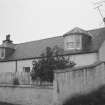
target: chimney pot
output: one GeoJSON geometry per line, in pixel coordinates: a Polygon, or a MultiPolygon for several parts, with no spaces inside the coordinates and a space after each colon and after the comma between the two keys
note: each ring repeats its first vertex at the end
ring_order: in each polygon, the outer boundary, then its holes
{"type": "Polygon", "coordinates": [[[10,34],[6,35],[6,40],[9,41],[10,41],[10,35],[8,35],[10,34]]]}

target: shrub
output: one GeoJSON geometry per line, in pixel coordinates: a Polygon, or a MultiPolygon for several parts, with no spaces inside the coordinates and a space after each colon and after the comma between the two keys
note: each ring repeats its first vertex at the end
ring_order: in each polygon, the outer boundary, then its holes
{"type": "Polygon", "coordinates": [[[31,77],[32,81],[34,81],[38,78],[40,78],[41,81],[53,82],[54,76],[54,75],[53,71],[58,69],[62,69],[62,70],[69,67],[73,67],[77,64],[74,63],[76,62],[70,61],[69,57],[67,57],[63,56],[63,54],[62,49],[56,46],[54,48],[46,47],[45,52],[41,53],[40,57],[42,58],[38,60],[34,60],[33,63],[33,67],[31,73],[31,77]]]}
{"type": "Polygon", "coordinates": [[[13,81],[13,85],[19,85],[19,81],[18,78],[14,78],[13,81]]]}

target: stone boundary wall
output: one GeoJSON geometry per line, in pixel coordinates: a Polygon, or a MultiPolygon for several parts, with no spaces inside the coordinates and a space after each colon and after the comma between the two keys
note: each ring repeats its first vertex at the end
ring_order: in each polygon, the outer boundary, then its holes
{"type": "Polygon", "coordinates": [[[61,102],[65,100],[66,98],[71,97],[76,94],[84,94],[89,92],[99,87],[100,86],[105,84],[105,63],[103,62],[99,62],[93,65],[81,67],[73,68],[72,69],[68,68],[64,70],[59,70],[55,71],[55,80],[54,84],[56,96],[56,100],[59,102],[61,102]]]}
{"type": "Polygon", "coordinates": [[[9,85],[11,86],[7,85],[9,86],[5,85],[3,86],[2,84],[0,87],[0,101],[5,102],[17,104],[22,105],[52,105],[53,103],[53,87],[44,87],[46,88],[39,86],[41,87],[31,87],[27,85],[28,86],[23,85],[25,86],[15,86],[9,85]]]}
{"type": "Polygon", "coordinates": [[[71,97],[76,94],[83,94],[89,92],[98,87],[105,84],[105,62],[99,62],[92,65],[81,67],[69,68],[62,70],[56,70],[54,73],[55,78],[54,79],[53,85],[46,86],[26,85],[17,85],[17,86],[9,84],[0,84],[0,101],[5,102],[14,103],[22,105],[54,105],[57,103],[62,103],[66,98],[71,97]]]}

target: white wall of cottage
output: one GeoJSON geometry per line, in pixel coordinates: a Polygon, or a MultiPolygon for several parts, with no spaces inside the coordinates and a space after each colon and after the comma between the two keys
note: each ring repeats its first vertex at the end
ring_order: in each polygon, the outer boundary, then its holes
{"type": "Polygon", "coordinates": [[[98,56],[97,53],[87,53],[89,54],[84,54],[72,55],[70,56],[70,60],[75,62],[76,64],[76,66],[82,66],[89,65],[94,63],[98,60],[98,56]]]}
{"type": "Polygon", "coordinates": [[[23,68],[26,67],[30,67],[31,70],[32,68],[32,63],[33,59],[29,60],[23,60],[17,61],[17,71],[19,72],[23,72],[23,68]]]}
{"type": "MultiPolygon", "coordinates": [[[[86,54],[82,54],[74,55],[70,55],[70,60],[74,61],[76,64],[76,66],[82,66],[89,65],[94,63],[98,60],[98,56],[97,53],[90,53],[86,54]]],[[[16,61],[9,61],[7,62],[0,62],[0,73],[5,72],[15,72],[16,70],[16,61]]],[[[23,68],[26,67],[30,67],[31,70],[32,68],[32,63],[33,59],[29,60],[30,59],[26,60],[18,60],[17,63],[17,71],[19,72],[23,72],[23,68]]]]}
{"type": "Polygon", "coordinates": [[[10,62],[0,62],[0,73],[7,72],[14,72],[16,68],[16,62],[12,61],[8,61],[10,62]]]}

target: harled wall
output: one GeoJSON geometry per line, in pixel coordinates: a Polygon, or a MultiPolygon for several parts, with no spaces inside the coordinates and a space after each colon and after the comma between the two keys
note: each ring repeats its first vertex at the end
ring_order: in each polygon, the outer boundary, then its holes
{"type": "Polygon", "coordinates": [[[84,66],[94,64],[96,61],[97,63],[98,58],[97,53],[89,53],[85,54],[80,54],[72,55],[70,56],[70,60],[75,62],[76,64],[76,66],[84,66]]]}
{"type": "Polygon", "coordinates": [[[58,102],[61,102],[65,100],[66,98],[71,97],[73,96],[71,95],[79,94],[83,94],[89,92],[102,85],[105,84],[105,64],[103,63],[98,63],[100,64],[96,64],[91,66],[83,67],[72,69],[68,68],[70,69],[60,70],[55,72],[55,88],[57,93],[57,97],[55,97],[58,102]]]}
{"type": "MultiPolygon", "coordinates": [[[[20,60],[14,61],[0,62],[0,73],[7,72],[16,72],[16,71],[20,73],[24,71],[23,68],[26,67],[30,67],[30,70],[32,70],[32,61],[35,59],[28,59],[26,60],[20,60]]],[[[70,60],[75,62],[76,64],[76,66],[82,66],[89,65],[93,64],[98,60],[97,53],[89,53],[87,54],[83,54],[69,55],[69,58],[70,60]]]]}
{"type": "Polygon", "coordinates": [[[28,86],[24,87],[20,86],[16,87],[10,86],[0,86],[0,101],[5,102],[17,104],[22,105],[52,105],[53,99],[53,89],[52,87],[48,88],[40,87],[26,87],[28,86]]]}
{"type": "Polygon", "coordinates": [[[11,72],[15,72],[16,68],[16,62],[14,61],[11,61],[7,62],[0,62],[0,73],[11,72]]]}

